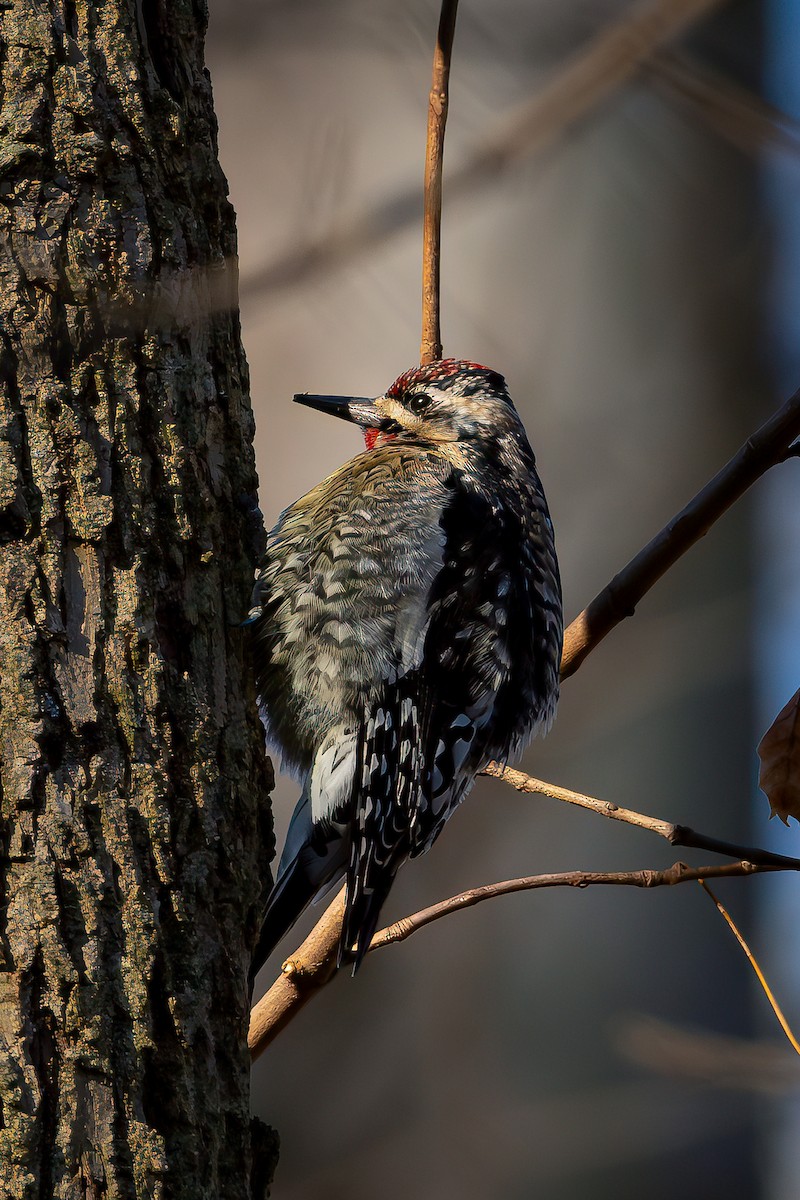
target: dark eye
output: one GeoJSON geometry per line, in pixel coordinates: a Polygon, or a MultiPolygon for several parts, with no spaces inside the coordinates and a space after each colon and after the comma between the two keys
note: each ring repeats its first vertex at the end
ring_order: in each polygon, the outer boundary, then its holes
{"type": "Polygon", "coordinates": [[[417,392],[404,397],[403,403],[405,408],[412,413],[419,414],[430,404],[430,396],[423,392],[417,392]]]}

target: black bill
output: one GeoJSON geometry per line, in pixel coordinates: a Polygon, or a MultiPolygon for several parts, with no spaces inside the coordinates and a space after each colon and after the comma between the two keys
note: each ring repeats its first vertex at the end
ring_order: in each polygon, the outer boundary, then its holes
{"type": "Polygon", "coordinates": [[[303,393],[294,395],[293,401],[365,427],[374,427],[380,425],[385,419],[370,398],[323,395],[303,393]]]}

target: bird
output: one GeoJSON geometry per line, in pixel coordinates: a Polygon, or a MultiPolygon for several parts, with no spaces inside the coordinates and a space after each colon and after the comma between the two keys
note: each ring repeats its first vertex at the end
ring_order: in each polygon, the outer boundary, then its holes
{"type": "Polygon", "coordinates": [[[294,401],[356,424],[362,431],[366,448],[284,511],[269,534],[256,577],[249,617],[256,688],[268,741],[301,786],[253,958],[253,976],[309,903],[346,879],[346,902],[336,965],[351,963],[354,975],[369,947],[396,873],[404,863],[429,849],[488,761],[515,761],[533,735],[547,733],[556,712],[563,631],[561,590],[552,523],[531,447],[502,375],[470,360],[445,359],[411,368],[377,398],[298,394],[294,401]]]}

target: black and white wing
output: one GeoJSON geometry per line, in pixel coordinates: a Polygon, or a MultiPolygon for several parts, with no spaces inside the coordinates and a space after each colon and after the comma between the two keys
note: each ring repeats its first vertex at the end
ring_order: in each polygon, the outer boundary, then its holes
{"type": "Polygon", "coordinates": [[[454,471],[440,521],[444,535],[441,564],[418,615],[418,624],[405,632],[406,657],[395,675],[377,688],[361,721],[353,796],[347,904],[340,957],[351,950],[356,969],[366,953],[395,874],[403,861],[428,849],[471,786],[477,771],[491,758],[505,759],[517,752],[538,727],[550,724],[556,700],[561,641],[560,588],[547,509],[538,490],[520,506],[503,506],[454,471]]]}

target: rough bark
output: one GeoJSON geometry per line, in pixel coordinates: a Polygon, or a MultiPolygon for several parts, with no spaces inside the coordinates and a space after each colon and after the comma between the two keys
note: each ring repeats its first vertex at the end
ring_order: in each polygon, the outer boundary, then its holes
{"type": "MultiPolygon", "coordinates": [[[[210,84],[203,67],[204,4],[199,0],[11,0],[0,5],[0,224],[0,803],[0,1195],[4,1197],[243,1197],[250,1194],[250,1150],[247,968],[271,841],[267,771],[247,673],[242,629],[259,532],[247,373],[235,312],[235,223],[217,157],[210,84]]],[[[263,1195],[273,1145],[262,1128],[253,1174],[263,1195]]]]}

